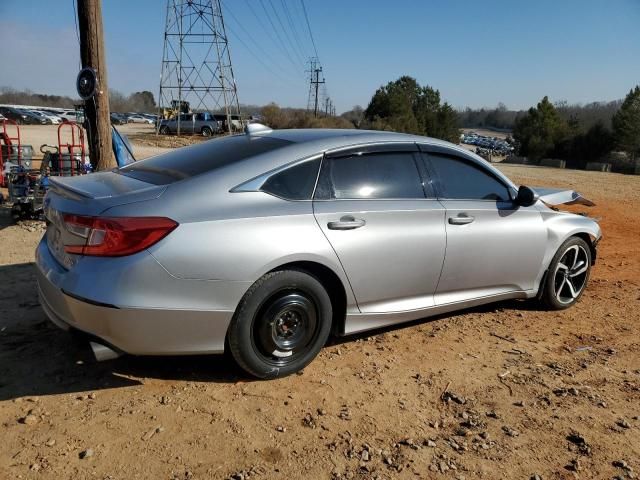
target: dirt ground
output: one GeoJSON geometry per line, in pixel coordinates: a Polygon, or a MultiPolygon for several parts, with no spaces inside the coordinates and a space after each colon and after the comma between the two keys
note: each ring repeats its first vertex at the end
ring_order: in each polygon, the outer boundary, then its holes
{"type": "Polygon", "coordinates": [[[497,479],[636,478],[640,473],[640,203],[640,177],[517,166],[500,166],[515,180],[524,184],[574,187],[598,205],[578,208],[600,218],[604,236],[589,286],[580,303],[563,312],[540,311],[533,302],[512,301],[468,310],[366,335],[333,341],[302,374],[272,381],[251,381],[225,357],[123,358],[96,364],[87,345],[50,324],[39,306],[34,286],[33,250],[43,231],[37,223],[9,226],[7,211],[0,211],[0,452],[0,479],[100,479],[317,478],[322,479],[469,478],[497,479]]]}

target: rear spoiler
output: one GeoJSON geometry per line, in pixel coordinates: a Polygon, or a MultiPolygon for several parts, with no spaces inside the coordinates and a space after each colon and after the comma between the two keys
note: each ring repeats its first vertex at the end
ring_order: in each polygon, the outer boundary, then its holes
{"type": "Polygon", "coordinates": [[[544,188],[533,187],[533,190],[539,195],[539,199],[544,203],[550,206],[563,205],[570,205],[579,204],[587,206],[595,206],[595,203],[585,198],[578,192],[571,190],[544,188]]]}
{"type": "Polygon", "coordinates": [[[51,187],[55,192],[63,196],[77,200],[81,198],[92,198],[90,194],[87,192],[68,184],[64,179],[69,178],[75,178],[73,177],[48,177],[51,187]]]}

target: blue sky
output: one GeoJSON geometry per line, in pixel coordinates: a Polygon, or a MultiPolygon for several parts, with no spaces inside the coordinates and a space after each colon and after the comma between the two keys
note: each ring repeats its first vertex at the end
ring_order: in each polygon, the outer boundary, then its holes
{"type": "MultiPolygon", "coordinates": [[[[317,49],[324,68],[328,91],[340,113],[357,104],[365,107],[376,88],[407,73],[423,84],[439,89],[443,98],[458,108],[492,106],[502,101],[510,108],[528,108],[546,94],[554,101],[585,102],[622,98],[635,84],[640,84],[640,0],[560,0],[512,1],[486,0],[479,2],[420,0],[305,0],[317,49]]],[[[313,54],[299,0],[222,0],[241,104],[264,104],[272,101],[285,106],[306,106],[308,86],[300,57],[313,54]],[[287,28],[283,1],[302,40],[299,49],[286,39],[295,35],[278,31],[293,61],[287,57],[262,8],[273,5],[287,28]],[[254,58],[258,55],[268,68],[254,58]]],[[[27,88],[37,92],[73,95],[79,60],[72,0],[0,0],[0,86],[27,88]]],[[[126,94],[149,89],[157,96],[162,53],[165,7],[165,0],[102,0],[110,87],[126,94]]],[[[277,19],[271,14],[277,28],[277,19]]]]}

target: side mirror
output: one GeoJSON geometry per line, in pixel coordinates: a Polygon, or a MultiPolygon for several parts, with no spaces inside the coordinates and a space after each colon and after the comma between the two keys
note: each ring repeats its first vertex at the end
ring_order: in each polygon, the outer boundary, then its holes
{"type": "Polygon", "coordinates": [[[539,195],[533,190],[529,187],[523,185],[519,187],[515,201],[519,205],[525,207],[531,206],[535,204],[539,198],[539,195]]]}

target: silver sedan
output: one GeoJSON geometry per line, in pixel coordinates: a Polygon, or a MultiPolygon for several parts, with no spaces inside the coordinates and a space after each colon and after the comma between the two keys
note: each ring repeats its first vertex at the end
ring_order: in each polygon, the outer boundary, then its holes
{"type": "Polygon", "coordinates": [[[578,301],[586,286],[601,232],[595,220],[548,207],[565,203],[590,203],[575,192],[519,187],[478,156],[449,143],[428,138],[387,132],[332,130],[272,130],[253,123],[244,134],[217,139],[137,162],[114,171],[54,180],[44,202],[48,228],[36,252],[40,301],[49,318],[58,326],[88,333],[98,357],[120,354],[153,355],[220,353],[228,348],[238,364],[250,374],[263,378],[282,376],[302,369],[316,356],[331,334],[346,335],[505,299],[536,299],[549,309],[565,309],[578,301]]]}

